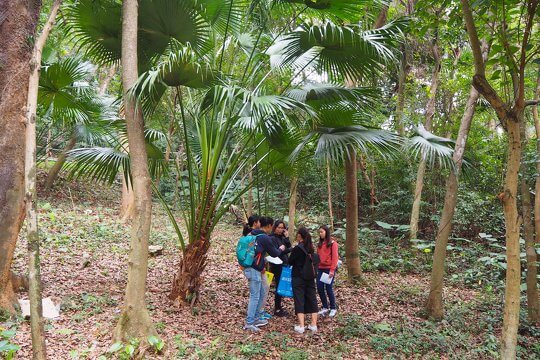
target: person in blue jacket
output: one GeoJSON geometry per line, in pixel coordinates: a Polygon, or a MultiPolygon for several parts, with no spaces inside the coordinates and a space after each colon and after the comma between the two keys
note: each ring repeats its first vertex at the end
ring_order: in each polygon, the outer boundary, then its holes
{"type": "Polygon", "coordinates": [[[250,296],[247,309],[246,323],[243,329],[253,331],[260,331],[259,327],[269,324],[267,320],[261,318],[264,312],[263,310],[266,299],[268,288],[266,281],[266,276],[264,272],[265,266],[265,258],[266,254],[275,257],[279,257],[285,249],[285,246],[276,247],[272,239],[269,235],[272,232],[273,220],[267,217],[262,217],[259,219],[260,225],[260,229],[256,229],[252,230],[251,234],[257,236],[255,254],[255,258],[251,267],[246,267],[243,271],[249,282],[249,286],[250,296]]]}

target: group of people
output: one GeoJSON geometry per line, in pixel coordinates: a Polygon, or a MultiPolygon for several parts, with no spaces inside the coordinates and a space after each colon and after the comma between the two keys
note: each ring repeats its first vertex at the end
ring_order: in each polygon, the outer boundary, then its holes
{"type": "Polygon", "coordinates": [[[281,317],[289,315],[282,305],[282,298],[277,291],[284,266],[292,266],[292,290],[294,302],[294,307],[298,322],[293,329],[298,333],[306,332],[305,319],[306,314],[311,315],[311,322],[306,328],[313,332],[317,332],[317,316],[324,316],[334,317],[337,313],[336,302],[333,289],[334,279],[338,264],[338,244],[331,236],[329,228],[325,225],[320,226],[318,231],[319,239],[318,243],[314,245],[310,232],[304,227],[299,228],[296,234],[297,245],[293,248],[289,236],[286,224],[281,220],[275,221],[269,217],[253,215],[248,218],[248,224],[244,227],[243,236],[252,235],[256,236],[255,249],[255,255],[253,265],[241,268],[249,283],[249,298],[246,321],[243,329],[251,331],[260,331],[260,327],[267,325],[272,315],[264,310],[270,286],[265,271],[269,271],[274,274],[276,289],[274,301],[274,316],[281,317]],[[267,255],[281,260],[283,264],[267,263],[265,259],[267,255]],[[306,269],[313,267],[313,276],[306,276],[306,269]],[[319,311],[316,288],[323,308],[319,311]]]}

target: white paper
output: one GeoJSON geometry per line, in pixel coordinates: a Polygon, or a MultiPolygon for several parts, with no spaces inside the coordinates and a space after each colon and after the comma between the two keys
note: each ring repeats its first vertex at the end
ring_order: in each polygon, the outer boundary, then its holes
{"type": "Polygon", "coordinates": [[[320,281],[326,284],[331,284],[332,282],[332,277],[331,277],[326,273],[324,271],[321,275],[320,281]]]}
{"type": "MultiPolygon", "coordinates": [[[[49,319],[55,319],[61,316],[59,312],[60,308],[60,304],[56,305],[53,302],[50,298],[44,298],[42,301],[43,317],[49,319]]],[[[23,317],[28,318],[30,317],[30,305],[28,300],[18,299],[20,305],[23,317]]]]}
{"type": "Polygon", "coordinates": [[[276,257],[266,256],[265,259],[267,261],[270,263],[280,265],[278,264],[283,264],[283,262],[280,258],[276,257]]]}

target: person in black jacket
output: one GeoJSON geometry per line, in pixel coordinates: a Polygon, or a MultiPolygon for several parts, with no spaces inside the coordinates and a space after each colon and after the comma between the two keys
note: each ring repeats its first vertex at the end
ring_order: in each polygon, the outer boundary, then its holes
{"type": "Polygon", "coordinates": [[[260,227],[260,217],[256,214],[254,214],[248,217],[248,223],[244,225],[243,232],[243,236],[245,236],[249,234],[252,230],[261,228],[260,227]]]}
{"type": "Polygon", "coordinates": [[[317,258],[310,233],[306,228],[301,227],[296,236],[298,243],[291,252],[288,263],[292,266],[292,284],[295,309],[298,319],[299,325],[295,325],[294,330],[299,333],[304,333],[305,329],[305,314],[311,314],[311,323],[307,328],[313,332],[317,331],[317,315],[318,310],[315,281],[316,279],[317,258]],[[313,270],[309,272],[311,266],[313,270]]]}
{"type": "Polygon", "coordinates": [[[272,239],[267,235],[271,233],[273,222],[272,218],[262,217],[259,219],[260,225],[260,229],[251,230],[251,234],[256,236],[255,258],[252,265],[243,270],[244,274],[249,282],[250,297],[248,303],[246,323],[243,329],[253,331],[259,331],[258,327],[268,324],[267,320],[261,318],[264,312],[263,310],[268,290],[268,285],[266,281],[266,276],[264,272],[265,266],[265,257],[267,253],[271,256],[275,257],[279,257],[286,246],[275,247],[272,239]]]}
{"type": "MultiPolygon", "coordinates": [[[[274,224],[272,232],[272,239],[276,247],[285,246],[285,249],[280,257],[284,264],[288,264],[288,255],[291,251],[292,246],[288,236],[288,231],[285,224],[282,220],[277,220],[274,224]]],[[[276,286],[275,298],[274,305],[274,315],[279,317],[288,316],[288,312],[282,308],[282,298],[277,292],[277,288],[278,288],[283,266],[283,264],[274,264],[270,263],[270,270],[274,275],[276,286]]]]}

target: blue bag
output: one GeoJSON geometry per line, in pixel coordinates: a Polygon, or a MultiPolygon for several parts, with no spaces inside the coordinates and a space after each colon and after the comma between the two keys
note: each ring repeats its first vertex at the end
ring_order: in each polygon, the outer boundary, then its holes
{"type": "Polygon", "coordinates": [[[282,268],[282,270],[277,290],[277,294],[283,297],[288,297],[292,298],[293,296],[292,285],[292,268],[289,266],[285,266],[285,264],[282,268]]]}

